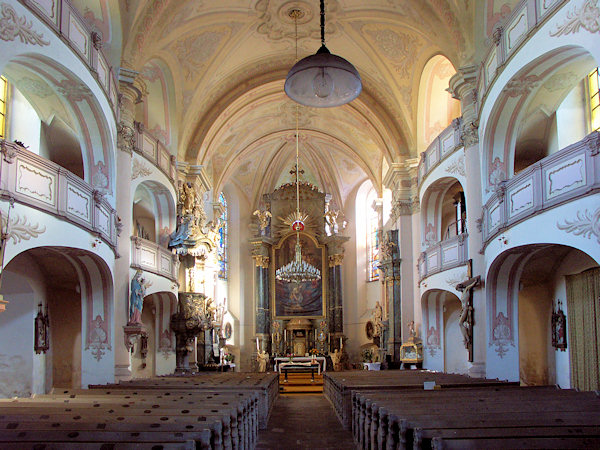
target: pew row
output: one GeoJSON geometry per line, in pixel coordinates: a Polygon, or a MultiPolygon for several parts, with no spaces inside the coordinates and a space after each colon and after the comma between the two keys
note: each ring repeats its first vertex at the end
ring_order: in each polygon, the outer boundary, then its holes
{"type": "Polygon", "coordinates": [[[353,398],[352,432],[359,447],[365,449],[434,448],[600,448],[600,400],[596,393],[557,389],[552,387],[481,388],[455,389],[432,391],[354,391],[353,398]]]}
{"type": "Polygon", "coordinates": [[[325,396],[332,405],[343,427],[348,430],[351,428],[352,404],[352,392],[364,390],[384,390],[388,391],[403,390],[422,390],[424,382],[435,382],[437,386],[445,389],[465,387],[496,386],[517,386],[519,383],[510,383],[493,379],[472,378],[465,375],[440,373],[426,370],[397,370],[395,371],[363,371],[341,372],[327,372],[323,374],[324,384],[323,392],[325,396]]]}

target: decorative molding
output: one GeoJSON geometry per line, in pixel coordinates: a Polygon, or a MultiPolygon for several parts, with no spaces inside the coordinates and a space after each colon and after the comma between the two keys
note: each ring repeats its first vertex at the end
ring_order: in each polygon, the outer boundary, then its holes
{"type": "Polygon", "coordinates": [[[597,0],[586,0],[579,12],[576,5],[572,11],[567,13],[567,18],[563,24],[557,26],[556,30],[549,33],[551,37],[557,37],[579,32],[582,27],[587,31],[591,33],[600,33],[600,8],[597,4],[597,0]]]}
{"type": "Polygon", "coordinates": [[[492,328],[492,340],[489,346],[496,345],[495,351],[501,359],[504,357],[508,351],[507,347],[510,343],[514,348],[514,344],[509,319],[505,316],[503,312],[499,312],[497,316],[494,318],[492,328]]]}
{"type": "Polygon", "coordinates": [[[509,81],[503,91],[505,93],[510,97],[517,97],[528,94],[534,89],[538,87],[542,79],[537,75],[533,74],[513,79],[509,81]]]}
{"type": "Polygon", "coordinates": [[[143,163],[136,159],[134,159],[133,162],[132,169],[131,180],[135,180],[139,177],[144,177],[149,175],[152,173],[150,169],[145,165],[143,163]]]}
{"type": "Polygon", "coordinates": [[[27,23],[26,17],[18,17],[16,12],[12,6],[6,3],[2,3],[0,6],[0,13],[2,16],[0,19],[0,39],[7,41],[13,41],[18,37],[22,43],[36,45],[45,46],[50,45],[50,42],[43,40],[43,34],[32,31],[32,23],[27,23]]]}
{"type": "Polygon", "coordinates": [[[73,102],[78,102],[82,101],[87,100],[93,95],[91,91],[84,85],[73,80],[69,79],[64,79],[56,84],[57,90],[69,100],[73,102]]]}
{"type": "Polygon", "coordinates": [[[577,219],[572,221],[566,220],[564,224],[557,223],[556,225],[558,229],[565,231],[568,233],[572,233],[577,236],[581,236],[590,239],[594,236],[596,237],[598,243],[600,244],[600,207],[593,214],[586,210],[585,212],[577,211],[577,219]]]}

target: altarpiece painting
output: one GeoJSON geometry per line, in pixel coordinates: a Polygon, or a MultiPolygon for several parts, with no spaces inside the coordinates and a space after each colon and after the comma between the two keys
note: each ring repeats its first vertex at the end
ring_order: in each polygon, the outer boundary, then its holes
{"type": "MultiPolygon", "coordinates": [[[[324,301],[325,295],[324,288],[325,284],[323,279],[298,283],[291,283],[278,280],[273,277],[274,282],[273,297],[275,316],[282,317],[324,317],[324,301]]],[[[318,246],[312,238],[305,234],[300,234],[300,242],[303,260],[320,270],[323,278],[324,274],[323,262],[325,258],[325,249],[318,246]]],[[[294,233],[283,238],[278,246],[274,246],[274,253],[275,267],[280,267],[290,262],[294,257],[296,241],[296,234],[294,233]]]]}

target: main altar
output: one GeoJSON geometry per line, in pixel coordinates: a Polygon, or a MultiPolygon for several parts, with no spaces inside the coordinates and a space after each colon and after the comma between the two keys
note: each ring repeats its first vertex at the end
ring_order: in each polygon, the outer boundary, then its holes
{"type": "Polygon", "coordinates": [[[255,313],[256,351],[261,354],[265,352],[279,361],[281,357],[293,356],[293,362],[299,362],[303,356],[309,362],[309,355],[320,355],[324,371],[325,360],[324,356],[337,350],[341,352],[345,338],[343,326],[342,269],[344,246],[349,237],[342,235],[345,223],[331,196],[322,192],[316,186],[305,182],[283,184],[271,193],[262,196],[261,208],[252,213],[256,227],[255,235],[250,241],[255,268],[255,313]],[[276,276],[277,270],[294,260],[299,243],[303,262],[317,270],[320,275],[317,279],[294,281],[283,281],[276,276]],[[296,202],[297,191],[299,195],[299,211],[296,202]],[[294,223],[302,226],[291,228],[294,223]]]}

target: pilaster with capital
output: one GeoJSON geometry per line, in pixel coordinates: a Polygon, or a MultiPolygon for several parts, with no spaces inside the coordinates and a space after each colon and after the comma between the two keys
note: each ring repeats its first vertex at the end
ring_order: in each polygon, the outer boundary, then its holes
{"type": "Polygon", "coordinates": [[[384,235],[381,253],[382,258],[379,267],[382,273],[381,281],[385,284],[385,301],[387,302],[388,320],[388,350],[394,363],[400,364],[400,349],[402,342],[402,317],[401,266],[399,232],[398,230],[388,230],[384,235]]]}
{"type": "Polygon", "coordinates": [[[267,338],[270,335],[271,325],[269,270],[271,260],[270,255],[272,244],[271,240],[266,237],[262,236],[249,240],[252,247],[252,258],[254,262],[255,270],[255,286],[254,293],[256,309],[255,333],[263,343],[261,350],[269,351],[268,347],[269,341],[267,338]]]}
{"type": "MultiPolygon", "coordinates": [[[[469,66],[460,68],[450,81],[450,89],[454,97],[460,100],[463,120],[461,132],[465,155],[465,170],[469,175],[466,179],[465,194],[467,195],[466,204],[469,258],[471,259],[469,276],[473,277],[485,274],[485,259],[478,251],[482,246],[482,235],[477,221],[481,217],[482,209],[482,189],[481,156],[479,141],[479,132],[477,119],[478,111],[476,84],[477,66],[469,66]]],[[[481,377],[485,376],[486,354],[486,332],[485,328],[486,320],[486,306],[484,288],[473,291],[473,304],[475,314],[473,332],[473,364],[468,373],[472,376],[481,377]]]]}
{"type": "MultiPolygon", "coordinates": [[[[117,333],[123,333],[123,338],[116,337],[115,342],[125,342],[125,330],[129,316],[130,255],[131,250],[130,237],[132,229],[132,212],[133,204],[131,194],[131,176],[126,174],[130,174],[132,166],[132,154],[135,142],[134,131],[135,105],[141,98],[143,83],[136,72],[121,68],[119,78],[119,116],[117,144],[119,150],[116,155],[117,173],[121,174],[116,181],[117,186],[116,207],[121,226],[125,232],[118,237],[117,246],[117,252],[120,257],[115,262],[115,329],[117,333]]],[[[115,380],[129,379],[131,375],[131,364],[130,353],[124,344],[115,346],[115,380]]]]}
{"type": "MultiPolygon", "coordinates": [[[[328,261],[328,290],[327,307],[329,315],[329,332],[336,336],[342,335],[344,331],[343,322],[343,306],[342,283],[342,266],[344,254],[344,245],[349,239],[349,237],[336,234],[324,238],[323,241],[327,247],[328,261]]],[[[334,346],[338,347],[339,338],[334,341],[334,346]]]]}

